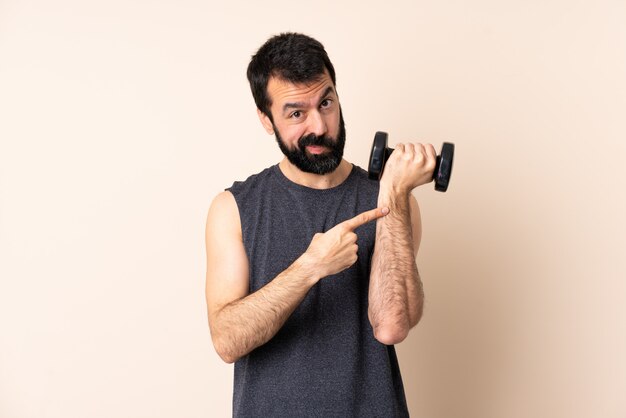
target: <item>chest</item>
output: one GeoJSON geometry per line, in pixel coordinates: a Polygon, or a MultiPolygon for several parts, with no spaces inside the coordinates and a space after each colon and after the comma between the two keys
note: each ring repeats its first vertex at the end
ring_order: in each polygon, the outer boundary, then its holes
{"type": "MultiPolygon", "coordinates": [[[[309,196],[286,190],[268,192],[251,207],[245,208],[246,216],[242,218],[242,230],[244,245],[249,259],[250,277],[250,291],[257,290],[287,268],[306,251],[315,233],[324,233],[338,224],[376,206],[377,197],[375,193],[364,193],[360,190],[350,189],[339,193],[320,194],[316,196],[309,196]]],[[[371,222],[356,229],[358,250],[358,266],[363,271],[368,270],[375,239],[375,222],[371,222]]]]}

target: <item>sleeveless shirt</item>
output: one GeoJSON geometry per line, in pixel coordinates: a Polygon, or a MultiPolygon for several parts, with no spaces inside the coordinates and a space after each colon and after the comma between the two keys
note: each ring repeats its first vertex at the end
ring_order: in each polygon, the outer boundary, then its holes
{"type": "MultiPolygon", "coordinates": [[[[408,411],[395,349],[380,343],[374,337],[367,313],[369,275],[375,239],[375,221],[357,228],[358,260],[353,266],[337,274],[323,278],[311,288],[304,299],[273,338],[236,362],[234,369],[233,417],[408,417],[408,411]]],[[[364,169],[354,166],[344,183],[329,189],[314,189],[299,185],[286,178],[277,164],[227,189],[233,194],[240,214],[243,242],[249,263],[249,289],[251,293],[261,288],[289,266],[306,251],[315,233],[327,231],[339,223],[377,206],[378,182],[369,180],[364,169]]]]}

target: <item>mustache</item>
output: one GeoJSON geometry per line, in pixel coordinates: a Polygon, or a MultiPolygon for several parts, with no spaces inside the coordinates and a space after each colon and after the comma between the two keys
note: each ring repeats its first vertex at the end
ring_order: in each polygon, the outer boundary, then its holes
{"type": "Polygon", "coordinates": [[[318,136],[314,134],[310,134],[300,138],[298,141],[298,145],[300,149],[304,149],[304,147],[309,146],[323,146],[331,148],[335,145],[335,141],[331,138],[327,136],[318,136]]]}

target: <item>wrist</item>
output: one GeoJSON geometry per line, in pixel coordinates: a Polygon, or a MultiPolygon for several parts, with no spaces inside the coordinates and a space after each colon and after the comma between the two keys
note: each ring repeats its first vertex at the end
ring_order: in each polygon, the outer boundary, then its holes
{"type": "Polygon", "coordinates": [[[386,185],[381,183],[379,190],[378,199],[378,206],[381,207],[388,205],[391,203],[406,200],[408,199],[411,193],[411,189],[395,185],[386,185]]]}
{"type": "Polygon", "coordinates": [[[319,272],[319,268],[317,268],[317,264],[309,254],[305,251],[299,258],[295,260],[291,267],[294,271],[297,274],[301,277],[306,280],[309,285],[312,286],[318,282],[322,277],[319,272]]]}

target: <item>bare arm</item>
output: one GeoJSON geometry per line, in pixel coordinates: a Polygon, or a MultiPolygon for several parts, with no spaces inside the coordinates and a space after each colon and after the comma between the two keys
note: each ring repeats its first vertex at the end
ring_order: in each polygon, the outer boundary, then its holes
{"type": "Polygon", "coordinates": [[[238,209],[231,193],[223,192],[215,198],[207,216],[206,233],[207,265],[206,294],[209,324],[213,343],[217,352],[224,361],[231,363],[268,341],[273,337],[304,298],[311,287],[324,277],[339,272],[352,265],[356,260],[356,236],[353,231],[357,226],[385,215],[382,211],[377,209],[367,212],[340,224],[323,234],[316,234],[306,252],[284,271],[255,293],[249,293],[249,265],[242,238],[238,209]]]}
{"type": "Polygon", "coordinates": [[[209,324],[212,338],[216,351],[224,361],[231,363],[267,341],[277,332],[304,297],[317,278],[298,261],[257,292],[249,294],[249,266],[242,239],[238,209],[231,193],[223,192],[215,198],[208,213],[206,228],[207,269],[206,282],[206,295],[209,324]]]}
{"type": "Polygon", "coordinates": [[[389,215],[377,221],[376,240],[370,277],[368,314],[376,340],[389,345],[398,343],[405,339],[410,329],[418,323],[422,314],[424,297],[422,285],[415,261],[421,238],[421,224],[419,208],[411,193],[412,188],[430,181],[434,167],[436,155],[431,145],[426,147],[409,145],[399,145],[390,158],[381,181],[378,204],[389,207],[390,211],[389,215]]]}
{"type": "Polygon", "coordinates": [[[261,289],[244,297],[233,301],[217,309],[210,320],[212,337],[216,350],[225,362],[231,363],[270,340],[284,324],[287,319],[304,298],[308,291],[317,280],[313,271],[308,271],[302,263],[296,262],[261,289]]]}

